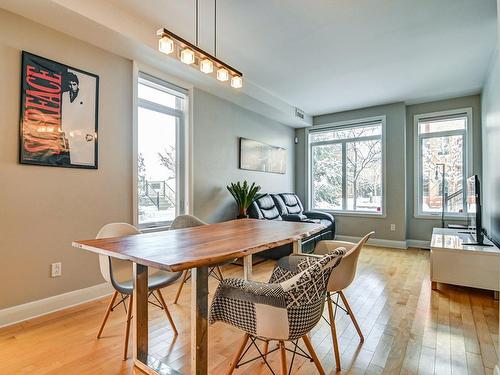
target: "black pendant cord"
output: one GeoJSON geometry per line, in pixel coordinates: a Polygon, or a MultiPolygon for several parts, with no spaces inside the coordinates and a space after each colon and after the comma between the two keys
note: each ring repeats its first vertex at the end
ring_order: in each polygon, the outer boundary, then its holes
{"type": "Polygon", "coordinates": [[[195,0],[195,45],[198,46],[199,42],[199,0],[195,0]]]}
{"type": "Polygon", "coordinates": [[[214,56],[217,57],[217,0],[214,0],[214,56]]]}

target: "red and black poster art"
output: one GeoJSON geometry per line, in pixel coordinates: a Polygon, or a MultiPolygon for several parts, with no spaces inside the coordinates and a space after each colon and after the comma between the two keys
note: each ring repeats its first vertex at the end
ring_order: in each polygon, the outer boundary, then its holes
{"type": "Polygon", "coordinates": [[[20,162],[24,164],[80,168],[97,168],[98,145],[97,137],[98,119],[98,98],[99,76],[22,51],[22,60],[21,105],[20,122],[20,162]]]}

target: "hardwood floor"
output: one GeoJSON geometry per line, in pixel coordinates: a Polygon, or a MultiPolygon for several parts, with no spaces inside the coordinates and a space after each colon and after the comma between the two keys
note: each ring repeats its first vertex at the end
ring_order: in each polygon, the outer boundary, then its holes
{"type": "MultiPolygon", "coordinates": [[[[438,291],[431,291],[429,276],[429,251],[413,249],[402,250],[366,247],[361,254],[357,279],[345,293],[365,335],[365,342],[360,345],[358,335],[348,316],[338,311],[337,324],[342,364],[342,374],[468,374],[472,375],[491,374],[497,361],[498,339],[498,302],[494,300],[491,292],[441,285],[438,291]]],[[[0,374],[132,374],[141,372],[133,369],[131,360],[121,361],[126,316],[122,305],[112,312],[100,340],[95,338],[110,298],[108,298],[0,330],[0,374]]],[[[176,341],[164,313],[151,305],[150,312],[150,346],[152,352],[183,373],[189,374],[190,314],[190,288],[188,282],[181,294],[178,305],[172,305],[177,285],[162,290],[179,331],[176,341]]],[[[209,366],[211,374],[224,374],[244,334],[219,322],[210,328],[209,347],[210,353],[209,366]]],[[[311,341],[328,375],[336,372],[329,326],[322,320],[311,333],[311,341]]],[[[270,374],[261,360],[235,370],[235,374],[270,374]]],[[[316,370],[312,362],[297,358],[294,363],[294,374],[315,374],[316,370]]],[[[254,279],[265,280],[269,277],[273,263],[269,261],[254,266],[254,279]]],[[[223,269],[225,276],[241,276],[243,271],[242,267],[228,266],[223,269]]],[[[276,373],[279,369],[279,350],[267,356],[276,373]]],[[[217,281],[210,280],[211,292],[215,290],[217,281]]]]}

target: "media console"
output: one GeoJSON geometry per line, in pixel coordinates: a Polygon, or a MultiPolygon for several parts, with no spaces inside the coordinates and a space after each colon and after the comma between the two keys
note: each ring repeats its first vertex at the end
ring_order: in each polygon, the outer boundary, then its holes
{"type": "Polygon", "coordinates": [[[438,228],[434,228],[431,242],[430,265],[430,274],[432,285],[432,289],[437,289],[438,283],[443,283],[490,290],[495,291],[495,298],[498,298],[498,292],[500,288],[500,249],[493,245],[490,241],[485,238],[485,244],[489,246],[466,245],[472,241],[471,234],[463,233],[463,229],[438,228]]]}

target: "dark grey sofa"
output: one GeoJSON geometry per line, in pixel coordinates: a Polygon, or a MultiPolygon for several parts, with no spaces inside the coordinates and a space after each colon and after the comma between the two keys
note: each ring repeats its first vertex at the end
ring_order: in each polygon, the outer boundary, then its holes
{"type": "MultiPolygon", "coordinates": [[[[249,208],[248,213],[251,218],[266,220],[279,220],[290,221],[315,222],[323,224],[326,228],[320,232],[302,241],[302,251],[306,253],[311,253],[319,240],[334,239],[335,235],[335,218],[330,214],[318,211],[305,211],[301,201],[295,193],[279,193],[277,194],[264,194],[254,201],[249,208]]],[[[259,255],[269,258],[278,259],[291,253],[292,249],[292,245],[286,245],[260,253],[259,255]]]]}

